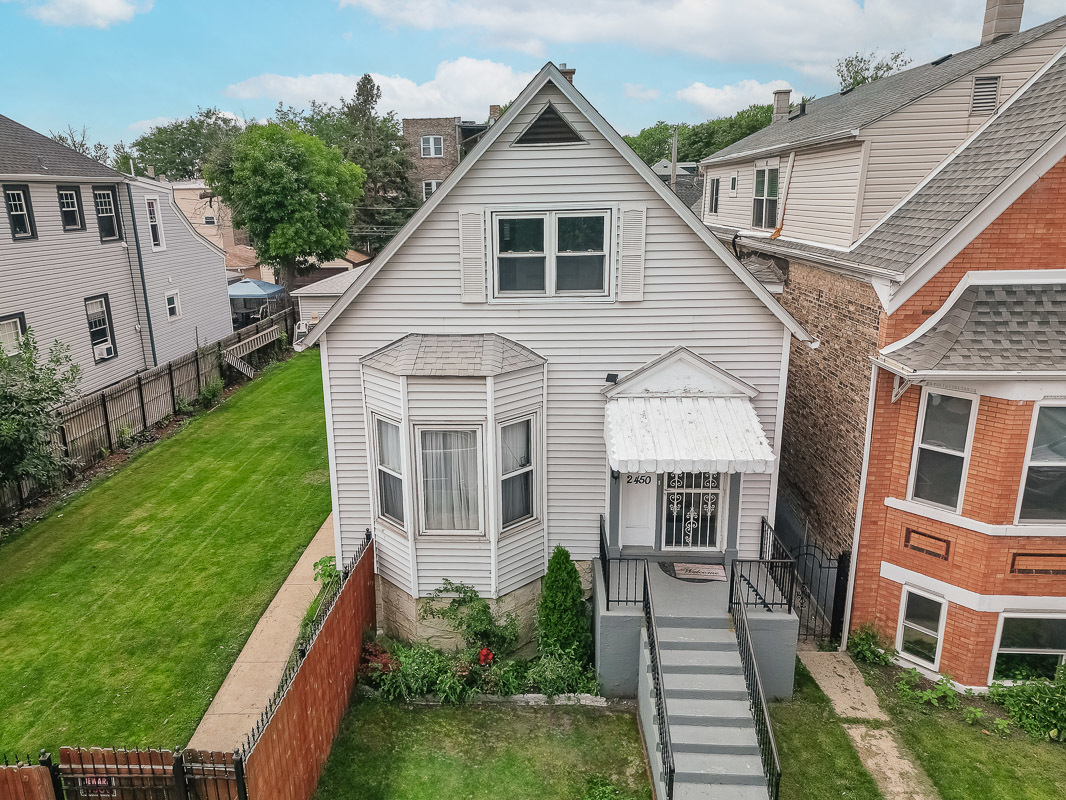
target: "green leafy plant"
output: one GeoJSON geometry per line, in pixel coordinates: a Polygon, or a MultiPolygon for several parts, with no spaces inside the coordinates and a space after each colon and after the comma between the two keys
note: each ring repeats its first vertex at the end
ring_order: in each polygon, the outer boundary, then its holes
{"type": "Polygon", "coordinates": [[[510,611],[500,619],[495,616],[489,603],[470,585],[445,579],[440,587],[429,596],[436,602],[448,597],[448,603],[433,602],[423,605],[420,611],[421,618],[435,618],[443,620],[461,637],[468,648],[479,651],[486,647],[497,657],[508,655],[514,650],[518,642],[519,633],[518,618],[510,611]]]}
{"type": "Polygon", "coordinates": [[[885,666],[891,664],[896,652],[885,642],[872,624],[865,624],[849,635],[847,649],[855,661],[885,666]]]}
{"type": "Polygon", "coordinates": [[[495,662],[482,671],[481,680],[482,691],[488,694],[497,695],[506,697],[524,692],[528,685],[528,676],[531,666],[529,662],[521,659],[509,661],[495,662]]]}
{"type": "Polygon", "coordinates": [[[407,700],[433,693],[442,677],[451,670],[451,661],[444,655],[425,644],[417,643],[410,645],[395,644],[389,652],[395,664],[389,671],[381,670],[377,676],[376,683],[382,697],[388,700],[407,700]]]}
{"type": "Polygon", "coordinates": [[[960,707],[961,703],[958,692],[954,687],[949,676],[943,676],[926,689],[926,683],[917,669],[910,669],[901,673],[896,682],[897,691],[902,699],[922,705],[928,705],[950,709],[956,709],[960,707]]]}
{"type": "Polygon", "coordinates": [[[224,388],[224,384],[221,378],[214,378],[203,386],[200,391],[197,400],[200,406],[206,409],[210,409],[217,405],[222,395],[224,388]]]}
{"type": "Polygon", "coordinates": [[[1033,737],[1066,743],[1066,666],[1059,666],[1053,681],[1045,678],[1022,682],[1009,686],[997,683],[990,687],[989,700],[1003,706],[1014,723],[1033,737]]]}
{"type": "Polygon", "coordinates": [[[121,425],[118,429],[118,445],[120,449],[126,449],[133,443],[135,434],[131,426],[121,425]]]}
{"type": "Polygon", "coordinates": [[[194,409],[193,404],[184,395],[176,394],[174,402],[174,412],[180,414],[190,414],[194,409]]]}
{"type": "Polygon", "coordinates": [[[998,718],[993,721],[993,730],[999,735],[1003,737],[1009,736],[1011,731],[1011,725],[1009,720],[1001,718],[998,718]]]}
{"type": "Polygon", "coordinates": [[[599,682],[595,669],[588,665],[573,649],[563,650],[554,645],[541,650],[541,655],[531,666],[528,675],[528,686],[531,691],[538,691],[550,697],[563,694],[578,693],[598,694],[599,690],[599,682]]]}
{"type": "Polygon", "coordinates": [[[980,723],[986,713],[981,708],[970,706],[965,708],[963,712],[964,720],[968,725],[974,725],[980,723]]]}
{"type": "Polygon", "coordinates": [[[592,642],[591,625],[583,595],[580,577],[568,551],[557,545],[548,564],[538,608],[538,642],[542,653],[556,651],[572,653],[583,665],[592,662],[592,642]]]}
{"type": "Polygon", "coordinates": [[[613,800],[621,795],[621,790],[609,780],[600,776],[593,776],[588,780],[582,800],[613,800]]]}

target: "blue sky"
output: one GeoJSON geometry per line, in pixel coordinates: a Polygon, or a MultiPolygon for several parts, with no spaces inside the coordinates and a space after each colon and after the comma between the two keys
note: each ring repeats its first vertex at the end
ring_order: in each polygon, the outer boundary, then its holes
{"type": "MultiPolygon", "coordinates": [[[[40,131],[87,125],[94,140],[130,141],[153,124],[190,114],[199,106],[214,106],[245,118],[268,116],[279,100],[303,107],[310,98],[332,101],[349,94],[363,72],[374,74],[383,88],[383,106],[406,116],[457,116],[484,119],[489,103],[509,101],[547,59],[577,67],[576,85],[618,129],[627,134],[658,120],[698,121],[770,99],[771,89],[786,85],[805,94],[823,95],[835,90],[834,60],[858,49],[905,50],[919,63],[978,44],[985,0],[567,0],[316,0],[201,3],[183,0],[0,0],[5,64],[19,66],[0,94],[0,112],[40,131]]],[[[1026,0],[1024,28],[1044,22],[1063,10],[1059,0],[1026,0]]]]}

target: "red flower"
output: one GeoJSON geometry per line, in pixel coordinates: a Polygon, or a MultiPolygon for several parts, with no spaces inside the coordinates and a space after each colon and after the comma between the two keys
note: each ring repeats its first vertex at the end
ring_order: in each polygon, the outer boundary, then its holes
{"type": "Polygon", "coordinates": [[[479,661],[482,666],[490,665],[493,661],[494,655],[487,647],[483,647],[479,654],[479,661]]]}

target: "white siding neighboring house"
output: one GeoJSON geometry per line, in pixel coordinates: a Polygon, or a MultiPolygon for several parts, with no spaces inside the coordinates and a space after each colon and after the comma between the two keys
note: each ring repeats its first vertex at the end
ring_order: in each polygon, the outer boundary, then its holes
{"type": "Polygon", "coordinates": [[[350,556],[368,527],[375,533],[384,627],[404,635],[414,633],[417,604],[445,578],[474,584],[481,593],[519,606],[536,592],[552,547],[563,544],[580,563],[598,553],[601,514],[605,516],[612,547],[652,553],[720,562],[760,553],[760,519],[772,515],[781,414],[790,337],[810,338],[759,283],[635,154],[557,69],[549,63],[397,237],[337,297],[300,291],[301,313],[321,315],[302,345],[322,344],[337,555],[350,556]],[[632,441],[624,414],[604,416],[606,408],[642,406],[660,426],[693,424],[718,443],[687,455],[671,451],[665,440],[632,441]],[[705,502],[695,535],[686,538],[663,506],[664,484],[672,470],[688,475],[687,503],[705,502]],[[717,398],[734,414],[726,435],[714,415],[674,411],[717,398]]]}

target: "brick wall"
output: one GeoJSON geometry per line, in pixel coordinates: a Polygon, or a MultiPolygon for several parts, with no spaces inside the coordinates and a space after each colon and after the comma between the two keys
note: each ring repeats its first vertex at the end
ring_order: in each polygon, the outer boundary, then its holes
{"type": "Polygon", "coordinates": [[[876,348],[880,304],[869,284],[795,261],[790,266],[781,301],[785,307],[821,344],[813,350],[805,343],[792,340],[785,409],[780,474],[781,500],[809,524],[810,535],[833,552],[851,549],[858,498],[868,406],[871,360],[876,348]]]}
{"type": "Polygon", "coordinates": [[[459,164],[459,156],[457,140],[456,120],[453,116],[447,118],[433,118],[403,119],[402,124],[404,137],[409,146],[409,155],[414,166],[411,177],[411,181],[418,198],[422,197],[422,182],[431,180],[444,181],[459,164]],[[443,139],[443,157],[422,157],[421,137],[425,135],[440,135],[443,139]]]}

